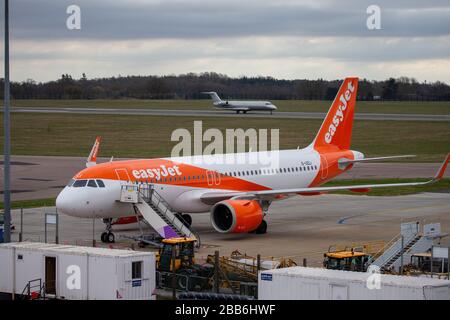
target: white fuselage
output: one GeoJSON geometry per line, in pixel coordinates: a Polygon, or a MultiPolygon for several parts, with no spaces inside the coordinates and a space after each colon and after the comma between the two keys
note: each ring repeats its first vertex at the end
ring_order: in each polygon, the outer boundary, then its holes
{"type": "MultiPolygon", "coordinates": [[[[321,167],[321,161],[319,153],[310,147],[305,149],[235,154],[172,158],[160,159],[176,163],[181,169],[179,179],[183,182],[175,184],[163,180],[152,182],[157,191],[175,211],[186,213],[207,212],[212,206],[201,201],[201,197],[204,193],[213,192],[248,191],[246,184],[250,183],[262,190],[300,188],[308,187],[320,173],[321,167]],[[201,186],[193,186],[182,181],[189,181],[191,177],[184,177],[190,173],[183,169],[184,164],[204,170],[205,175],[200,178],[201,186]],[[265,161],[270,158],[272,166],[262,162],[262,155],[266,156],[265,161]],[[253,156],[260,160],[255,161],[249,160],[253,156]],[[232,179],[231,183],[225,179],[232,179]]],[[[105,218],[127,216],[133,215],[133,210],[130,204],[119,202],[121,187],[133,180],[133,162],[147,163],[150,168],[154,159],[148,160],[139,160],[117,161],[98,165],[92,168],[103,166],[114,166],[111,170],[125,172],[125,178],[109,179],[102,178],[105,187],[99,188],[86,186],[78,188],[71,186],[65,187],[59,195],[56,202],[59,211],[72,216],[105,218]]],[[[138,173],[132,183],[147,183],[138,173]]],[[[83,179],[82,172],[73,179],[83,179]]]]}
{"type": "Polygon", "coordinates": [[[214,102],[214,106],[221,109],[227,109],[235,111],[237,110],[248,111],[254,110],[261,111],[272,111],[277,109],[277,107],[270,102],[268,101],[221,101],[219,102],[214,102]]]}

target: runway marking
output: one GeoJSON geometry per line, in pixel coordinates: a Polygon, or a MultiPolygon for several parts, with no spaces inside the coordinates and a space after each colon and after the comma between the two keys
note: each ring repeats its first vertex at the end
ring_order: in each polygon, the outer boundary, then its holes
{"type": "Polygon", "coordinates": [[[361,215],[357,215],[347,216],[342,218],[337,221],[337,224],[345,224],[346,221],[354,217],[358,217],[363,216],[368,214],[363,214],[361,215]]]}

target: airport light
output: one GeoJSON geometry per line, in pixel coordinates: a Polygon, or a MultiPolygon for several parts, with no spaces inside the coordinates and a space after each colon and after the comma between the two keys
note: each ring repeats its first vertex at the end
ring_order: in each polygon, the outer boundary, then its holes
{"type": "Polygon", "coordinates": [[[4,42],[5,40],[4,49],[4,90],[4,161],[4,242],[11,242],[11,223],[10,200],[10,99],[9,66],[9,0],[5,0],[5,29],[4,42]]]}

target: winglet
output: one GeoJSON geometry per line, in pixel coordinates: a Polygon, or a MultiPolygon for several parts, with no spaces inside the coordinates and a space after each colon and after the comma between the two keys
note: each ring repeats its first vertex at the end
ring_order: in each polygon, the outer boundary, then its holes
{"type": "Polygon", "coordinates": [[[101,136],[97,136],[93,146],[89,155],[86,162],[86,167],[90,167],[96,165],[97,163],[97,156],[101,140],[101,136]]]}
{"type": "Polygon", "coordinates": [[[433,181],[437,181],[441,179],[444,175],[446,169],[449,161],[450,159],[450,153],[448,153],[440,168],[437,173],[433,179],[433,181]]]}

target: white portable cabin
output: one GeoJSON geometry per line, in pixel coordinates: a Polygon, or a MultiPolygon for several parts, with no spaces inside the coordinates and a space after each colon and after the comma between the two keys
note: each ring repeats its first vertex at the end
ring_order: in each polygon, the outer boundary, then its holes
{"type": "Polygon", "coordinates": [[[361,272],[355,272],[302,267],[287,268],[261,271],[258,278],[258,299],[263,300],[450,300],[450,281],[430,278],[377,274],[361,272]]]}
{"type": "Polygon", "coordinates": [[[155,254],[151,252],[146,252],[54,244],[23,242],[19,243],[0,244],[0,292],[21,294],[31,280],[39,279],[45,284],[46,296],[54,297],[59,299],[78,300],[113,300],[128,299],[145,300],[154,299],[155,281],[155,254]]]}

